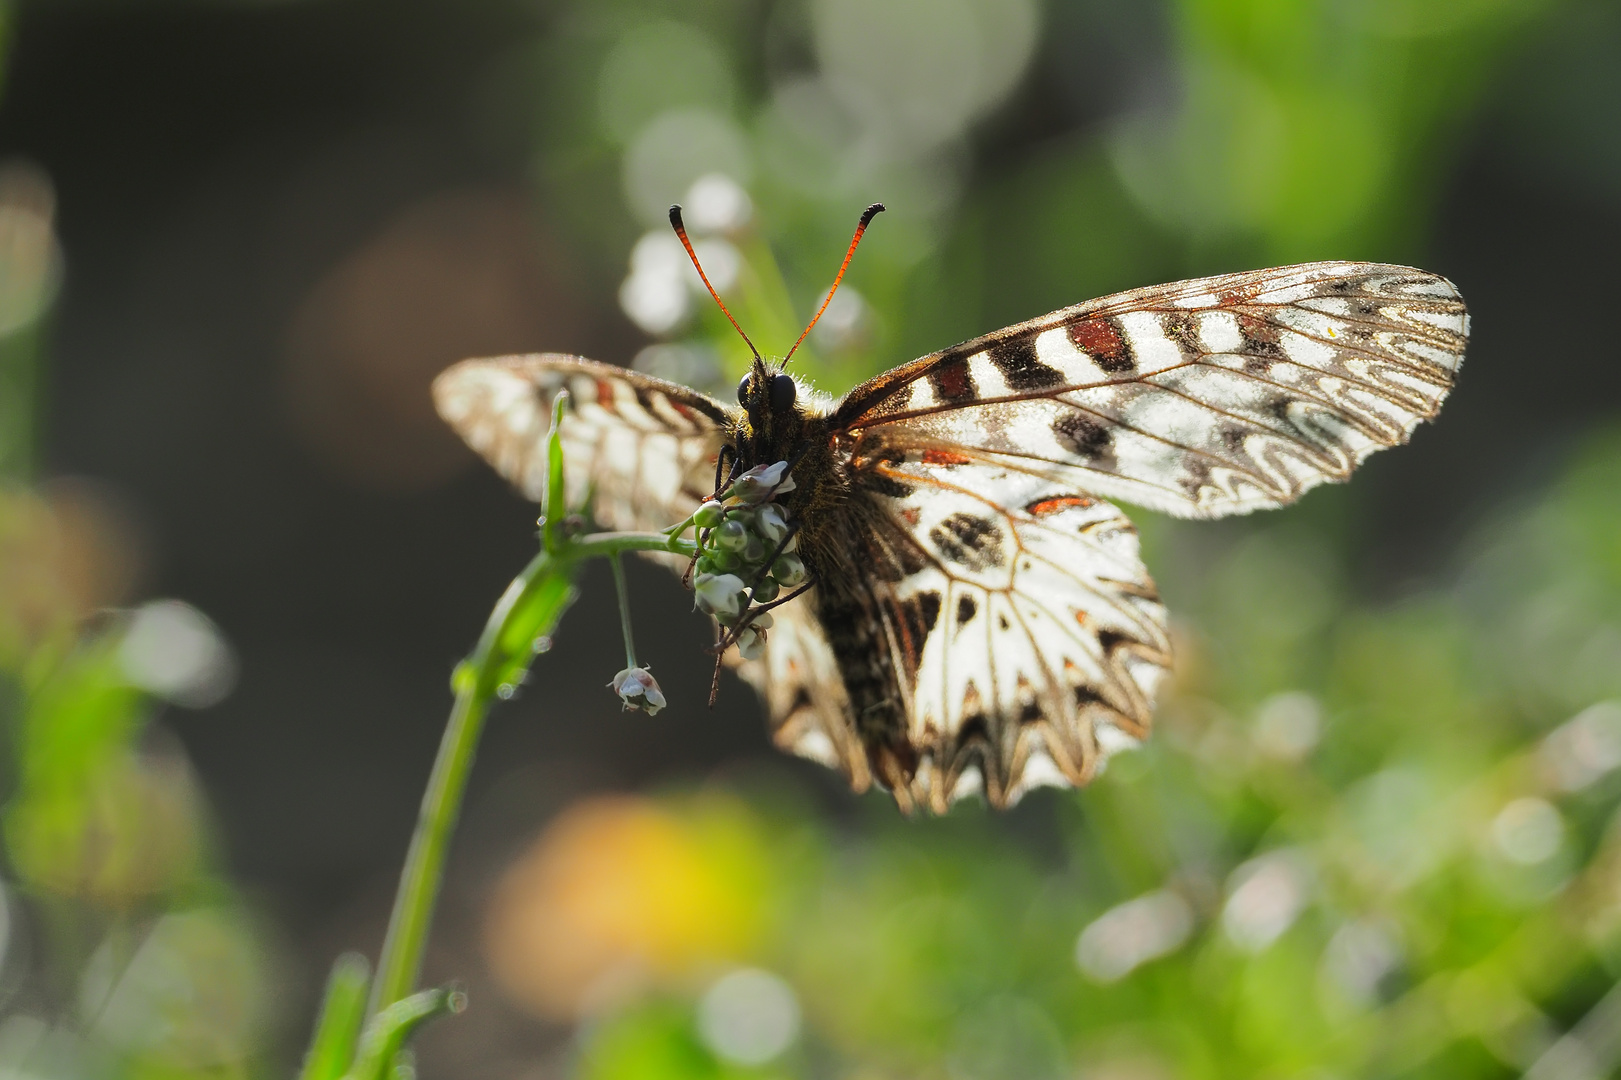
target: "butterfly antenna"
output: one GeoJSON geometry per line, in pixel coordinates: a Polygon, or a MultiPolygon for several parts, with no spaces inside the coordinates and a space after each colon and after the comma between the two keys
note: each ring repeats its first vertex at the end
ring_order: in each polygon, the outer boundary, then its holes
{"type": "Polygon", "coordinates": [[[880,203],[873,203],[862,214],[849,247],[834,282],[820,308],[783,360],[784,366],[825,312],[849,265],[857,246],[870,222],[877,214],[887,209],[880,203]]]}
{"type": "Polygon", "coordinates": [[[671,224],[704,284],[717,304],[749,347],[756,361],[763,363],[760,353],[724,304],[702,268],[684,227],[679,204],[675,204],[670,207],[669,218],[671,224]]]}

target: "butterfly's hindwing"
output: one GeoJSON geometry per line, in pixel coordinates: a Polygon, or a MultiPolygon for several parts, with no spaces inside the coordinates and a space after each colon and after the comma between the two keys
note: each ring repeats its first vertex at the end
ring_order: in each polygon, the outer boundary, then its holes
{"type": "Polygon", "coordinates": [[[1109,751],[1138,740],[1147,733],[1155,688],[1170,661],[1165,615],[1138,555],[1135,530],[1119,511],[1104,501],[1017,471],[920,454],[906,459],[860,462],[852,519],[870,526],[850,539],[849,564],[861,569],[851,580],[823,582],[817,608],[849,693],[852,719],[869,750],[871,771],[904,802],[942,811],[961,794],[980,789],[995,806],[1008,805],[1036,784],[1083,784],[1109,751]]]}
{"type": "Polygon", "coordinates": [[[1361,263],[1326,263],[1219,277],[1139,290],[1066,309],[916,361],[853,391],[838,408],[835,423],[894,449],[961,448],[979,459],[1180,516],[1212,517],[1286,504],[1323,481],[1342,481],[1372,451],[1404,442],[1416,424],[1435,415],[1453,382],[1467,337],[1467,315],[1454,287],[1443,278],[1407,268],[1361,263]]]}
{"type": "Polygon", "coordinates": [[[539,502],[544,497],[547,473],[545,450],[555,396],[565,387],[571,393],[562,428],[568,505],[581,507],[589,497],[594,518],[613,529],[660,529],[684,518],[713,488],[713,463],[729,420],[728,409],[696,391],[618,367],[555,353],[463,361],[440,374],[433,387],[437,409],[465,440],[526,496],[539,502]]]}

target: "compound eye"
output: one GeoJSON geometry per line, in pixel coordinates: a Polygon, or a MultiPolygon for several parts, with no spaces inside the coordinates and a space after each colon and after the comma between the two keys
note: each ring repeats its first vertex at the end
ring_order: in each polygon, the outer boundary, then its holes
{"type": "Polygon", "coordinates": [[[747,405],[751,375],[745,374],[741,379],[737,388],[737,395],[740,405],[747,405]]]}
{"type": "Polygon", "coordinates": [[[785,373],[777,373],[772,379],[770,389],[770,404],[773,412],[785,412],[793,408],[796,398],[796,386],[794,380],[785,373]]]}

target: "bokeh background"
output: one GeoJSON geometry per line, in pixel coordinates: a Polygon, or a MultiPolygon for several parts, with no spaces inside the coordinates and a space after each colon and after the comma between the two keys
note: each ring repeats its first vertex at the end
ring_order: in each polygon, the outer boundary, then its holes
{"type": "Polygon", "coordinates": [[[1205,525],[1135,515],[1177,626],[1179,668],[1152,741],[1082,793],[1038,791],[1007,815],[966,804],[941,821],[902,821],[884,794],[851,797],[832,774],[773,753],[752,695],[728,676],[709,711],[703,624],[663,572],[632,568],[640,644],[673,704],[657,718],[622,714],[604,684],[620,664],[611,585],[596,572],[522,694],[495,714],[474,779],[426,974],[463,980],[473,1006],[419,1041],[420,1074],[477,1078],[820,1077],[903,1080],[1614,1076],[1621,1059],[1621,365],[1621,9],[1599,0],[287,0],[15,0],[5,6],[0,85],[0,878],[0,1074],[36,1078],[284,1076],[295,1068],[328,964],[345,948],[375,954],[417,801],[447,708],[449,670],[534,544],[534,514],[441,428],[426,399],[432,374],[463,355],[566,349],[723,389],[735,381],[741,346],[700,296],[662,222],[667,204],[684,200],[707,265],[763,348],[780,354],[823,294],[862,206],[887,202],[798,371],[831,392],[920,353],[1096,294],[1175,278],[1325,257],[1411,262],[1455,279],[1475,315],[1470,357],[1439,424],[1288,511],[1205,525]]]}

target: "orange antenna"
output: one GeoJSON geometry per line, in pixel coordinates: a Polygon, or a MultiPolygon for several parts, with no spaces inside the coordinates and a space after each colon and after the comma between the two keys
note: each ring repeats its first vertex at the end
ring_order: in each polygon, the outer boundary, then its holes
{"type": "Polygon", "coordinates": [[[833,284],[821,307],[783,359],[784,366],[828,308],[832,298],[837,289],[859,243],[867,227],[875,216],[886,209],[881,203],[873,203],[862,214],[849,247],[833,284]]]}
{"type": "Polygon", "coordinates": [[[756,361],[763,363],[760,354],[719,296],[701,266],[684,227],[679,204],[673,204],[669,211],[670,222],[704,284],[717,304],[749,347],[756,361]]]}

